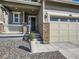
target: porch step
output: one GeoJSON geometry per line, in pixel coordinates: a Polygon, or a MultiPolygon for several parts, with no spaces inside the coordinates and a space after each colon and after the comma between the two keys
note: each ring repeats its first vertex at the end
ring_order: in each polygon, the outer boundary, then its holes
{"type": "Polygon", "coordinates": [[[23,37],[25,35],[23,34],[12,34],[14,33],[8,34],[9,33],[5,34],[7,33],[3,34],[0,34],[0,38],[3,37],[3,38],[6,37],[23,37]]]}
{"type": "Polygon", "coordinates": [[[15,34],[11,33],[13,34],[0,34],[0,40],[22,40],[24,35],[25,34],[15,34]]]}
{"type": "Polygon", "coordinates": [[[42,39],[40,34],[39,33],[35,33],[35,35],[37,43],[42,43],[42,39]]]}

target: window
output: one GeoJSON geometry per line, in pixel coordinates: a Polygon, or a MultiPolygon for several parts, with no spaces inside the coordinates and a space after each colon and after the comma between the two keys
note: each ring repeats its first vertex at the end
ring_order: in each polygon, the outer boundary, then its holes
{"type": "Polygon", "coordinates": [[[78,21],[79,23],[79,18],[75,18],[77,23],[78,21]]]}
{"type": "Polygon", "coordinates": [[[68,19],[71,21],[69,22],[76,22],[76,20],[77,19],[73,18],[68,19]]]}
{"type": "Polygon", "coordinates": [[[60,18],[60,21],[63,22],[68,22],[68,18],[60,18]]]}
{"type": "Polygon", "coordinates": [[[13,12],[13,23],[20,23],[20,12],[13,12]]]}
{"type": "Polygon", "coordinates": [[[52,17],[50,17],[50,21],[58,21],[58,18],[52,17]]]}

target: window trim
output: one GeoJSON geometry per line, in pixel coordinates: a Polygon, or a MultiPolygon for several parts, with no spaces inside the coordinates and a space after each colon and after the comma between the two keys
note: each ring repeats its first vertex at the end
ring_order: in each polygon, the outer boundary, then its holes
{"type": "Polygon", "coordinates": [[[21,12],[11,12],[13,13],[13,22],[11,23],[20,23],[20,16],[21,12]],[[15,17],[14,16],[16,14],[18,14],[18,22],[15,21],[15,17]]]}

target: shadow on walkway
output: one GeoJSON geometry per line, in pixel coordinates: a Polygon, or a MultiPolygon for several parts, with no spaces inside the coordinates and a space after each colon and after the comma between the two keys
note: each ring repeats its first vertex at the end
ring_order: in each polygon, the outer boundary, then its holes
{"type": "Polygon", "coordinates": [[[19,48],[26,51],[31,52],[30,48],[28,48],[24,46],[19,46],[19,48]]]}

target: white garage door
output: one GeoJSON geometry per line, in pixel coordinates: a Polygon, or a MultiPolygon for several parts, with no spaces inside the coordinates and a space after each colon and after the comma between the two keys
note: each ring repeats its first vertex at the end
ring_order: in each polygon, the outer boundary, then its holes
{"type": "Polygon", "coordinates": [[[79,23],[77,22],[79,22],[78,18],[60,18],[50,17],[50,42],[59,42],[70,41],[79,40],[79,23]]]}

